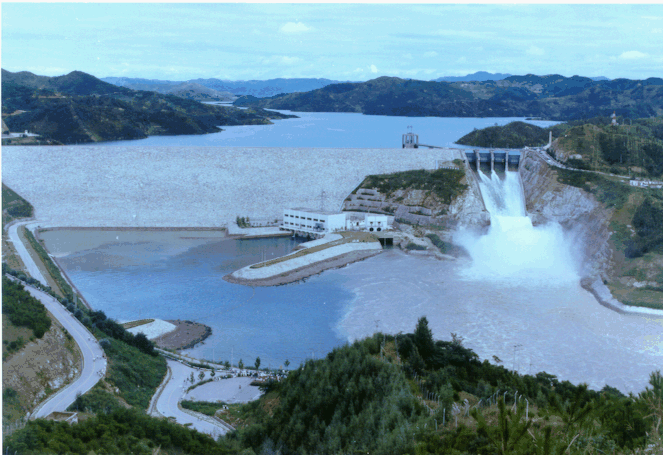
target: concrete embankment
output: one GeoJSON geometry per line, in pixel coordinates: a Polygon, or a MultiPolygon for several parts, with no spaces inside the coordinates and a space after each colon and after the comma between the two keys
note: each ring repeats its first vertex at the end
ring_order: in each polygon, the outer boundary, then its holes
{"type": "Polygon", "coordinates": [[[601,280],[587,277],[581,280],[581,286],[593,295],[600,304],[617,312],[622,313],[645,315],[663,316],[663,310],[659,310],[650,308],[625,305],[613,297],[609,289],[601,280]]]}
{"type": "Polygon", "coordinates": [[[451,149],[367,149],[243,147],[20,147],[2,148],[2,177],[4,182],[33,204],[37,220],[50,226],[128,227],[218,227],[226,225],[240,216],[273,220],[282,217],[284,207],[309,206],[324,189],[326,209],[339,210],[344,200],[367,175],[419,169],[433,169],[437,160],[452,160],[458,154],[451,149]]]}
{"type": "Polygon", "coordinates": [[[332,268],[337,268],[378,254],[383,251],[380,243],[376,241],[367,242],[334,237],[330,238],[325,237],[324,242],[320,241],[309,242],[313,245],[290,254],[282,258],[245,267],[225,276],[224,279],[229,282],[251,286],[274,286],[294,282],[332,268]]]}

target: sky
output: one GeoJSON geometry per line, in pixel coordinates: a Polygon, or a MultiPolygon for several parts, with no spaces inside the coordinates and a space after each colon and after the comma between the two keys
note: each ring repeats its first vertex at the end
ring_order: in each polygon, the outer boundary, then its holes
{"type": "Polygon", "coordinates": [[[27,71],[52,77],[78,70],[100,77],[132,77],[180,81],[198,78],[216,78],[228,80],[262,80],[280,77],[364,81],[382,76],[430,80],[443,76],[459,76],[481,71],[517,74],[554,74],[637,79],[663,76],[663,5],[580,5],[360,4],[188,4],[162,3],[135,4],[121,3],[2,3],[1,68],[11,71],[27,71]]]}

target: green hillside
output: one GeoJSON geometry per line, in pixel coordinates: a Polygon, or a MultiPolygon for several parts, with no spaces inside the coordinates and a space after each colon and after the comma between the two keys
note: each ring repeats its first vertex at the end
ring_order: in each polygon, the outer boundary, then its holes
{"type": "Polygon", "coordinates": [[[553,137],[557,139],[553,145],[552,154],[562,161],[570,159],[569,164],[585,169],[602,171],[618,174],[654,178],[658,179],[663,178],[663,116],[629,120],[617,116],[617,126],[612,126],[608,116],[582,121],[571,122],[553,127],[553,137]]]}
{"type": "Polygon", "coordinates": [[[299,111],[354,112],[375,115],[460,117],[539,117],[562,121],[602,115],[607,116],[614,111],[632,118],[663,114],[663,79],[651,78],[641,81],[622,79],[611,81],[598,81],[576,76],[569,78],[559,75],[537,76],[532,74],[524,76],[511,76],[499,81],[465,82],[437,82],[408,80],[392,77],[382,77],[362,83],[343,83],[333,84],[310,92],[283,94],[267,98],[240,97],[234,104],[238,105],[299,111]]]}
{"type": "MultiPolygon", "coordinates": [[[[269,393],[259,400],[230,410],[243,419],[236,422],[240,429],[226,438],[223,444],[238,451],[250,448],[256,453],[307,453],[326,454],[349,453],[393,454],[535,454],[628,453],[658,439],[651,431],[657,419],[650,416],[649,393],[629,398],[607,385],[601,392],[588,390],[586,385],[574,385],[544,372],[522,376],[499,365],[479,361],[475,353],[462,345],[462,340],[452,334],[452,341],[433,340],[426,318],[421,318],[414,333],[393,337],[380,334],[334,350],[322,360],[308,361],[290,374],[284,382],[272,384],[269,393]],[[516,407],[513,398],[517,392],[520,398],[516,407]]],[[[659,394],[662,386],[660,373],[652,374],[652,384],[659,394]]]]}
{"type": "MultiPolygon", "coordinates": [[[[233,107],[209,105],[172,95],[163,95],[153,92],[132,90],[107,83],[82,72],[73,72],[65,76],[50,78],[25,72],[13,73],[2,70],[2,119],[11,131],[29,131],[40,135],[42,141],[49,140],[65,144],[145,138],[149,135],[201,134],[222,131],[218,126],[235,125],[269,124],[271,119],[292,117],[277,113],[256,109],[241,110],[233,107]]],[[[9,145],[17,140],[9,139],[2,142],[9,145]]]]}
{"type": "Polygon", "coordinates": [[[154,453],[156,446],[166,453],[270,454],[454,454],[627,454],[647,448],[652,454],[661,449],[662,430],[657,424],[661,416],[660,398],[663,388],[660,372],[652,373],[649,388],[636,396],[626,396],[608,385],[600,391],[589,390],[586,385],[574,385],[544,372],[523,376],[508,370],[496,356],[493,363],[482,361],[453,334],[451,341],[434,340],[425,318],[420,318],[414,333],[388,336],[381,334],[335,349],[322,360],[310,360],[291,372],[285,380],[266,384],[266,395],[248,404],[232,404],[222,411],[231,416],[238,429],[218,441],[167,421],[148,417],[136,410],[114,409],[75,425],[37,420],[3,440],[7,450],[30,453],[122,453],[129,447],[136,453],[154,453]]]}
{"type": "Polygon", "coordinates": [[[542,128],[525,122],[516,121],[503,126],[496,126],[475,130],[456,141],[458,144],[490,148],[521,148],[527,146],[539,146],[544,145],[548,142],[549,136],[549,129],[542,128]]]}

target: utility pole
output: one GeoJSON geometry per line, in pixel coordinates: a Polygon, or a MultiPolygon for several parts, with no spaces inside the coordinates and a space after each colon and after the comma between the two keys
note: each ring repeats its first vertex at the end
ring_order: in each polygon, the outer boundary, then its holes
{"type": "Polygon", "coordinates": [[[513,359],[513,367],[514,371],[517,371],[515,367],[516,354],[516,350],[520,350],[518,349],[522,348],[522,344],[517,344],[513,345],[514,350],[513,359]]]}

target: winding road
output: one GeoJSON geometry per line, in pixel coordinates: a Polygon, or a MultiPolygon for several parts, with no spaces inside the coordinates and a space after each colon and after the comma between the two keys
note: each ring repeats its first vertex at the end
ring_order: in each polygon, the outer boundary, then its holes
{"type": "Polygon", "coordinates": [[[178,403],[182,398],[185,393],[187,386],[186,382],[191,373],[198,374],[198,370],[184,365],[181,363],[168,359],[167,362],[171,372],[170,380],[169,378],[156,402],[156,410],[161,416],[174,418],[177,423],[194,428],[200,432],[208,434],[215,438],[228,432],[228,428],[217,422],[213,418],[205,416],[198,417],[184,411],[179,408],[178,403]]]}
{"type": "MultiPolygon", "coordinates": [[[[31,418],[45,417],[55,411],[63,411],[75,401],[77,395],[87,392],[102,378],[105,373],[107,365],[103,350],[95,338],[79,320],[75,317],[53,297],[33,287],[23,283],[27,291],[41,302],[46,308],[60,323],[75,340],[82,354],[82,361],[83,367],[80,376],[73,382],[60,390],[39,405],[32,413],[31,418]]],[[[18,235],[18,227],[36,222],[34,221],[23,221],[11,224],[7,228],[8,236],[30,275],[45,285],[49,285],[18,235]]]]}
{"type": "Polygon", "coordinates": [[[14,222],[7,227],[8,239],[14,246],[17,253],[23,262],[27,270],[28,274],[39,281],[44,285],[48,286],[47,282],[23,243],[20,238],[18,232],[19,227],[33,223],[35,221],[21,221],[19,222],[14,222]]]}
{"type": "Polygon", "coordinates": [[[94,336],[66,309],[55,299],[49,295],[35,288],[23,283],[27,291],[41,302],[47,309],[62,325],[77,343],[83,356],[83,367],[80,376],[72,383],[60,390],[43,402],[33,411],[31,418],[43,418],[55,411],[63,411],[74,402],[78,393],[83,394],[92,388],[105,374],[107,363],[102,349],[94,336]]]}

